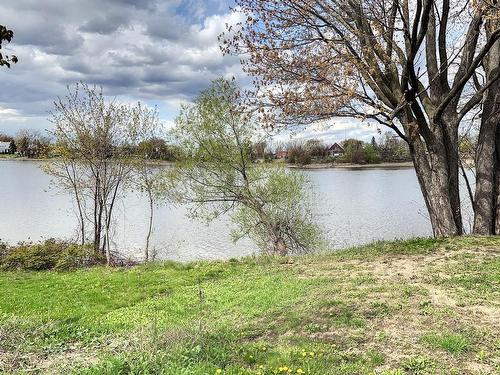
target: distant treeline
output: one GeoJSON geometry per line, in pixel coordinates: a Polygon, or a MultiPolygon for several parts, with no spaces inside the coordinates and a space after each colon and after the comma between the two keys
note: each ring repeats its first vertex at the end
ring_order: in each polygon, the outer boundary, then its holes
{"type": "Polygon", "coordinates": [[[259,158],[268,161],[274,159],[285,159],[288,163],[304,165],[314,163],[332,163],[330,162],[361,164],[373,164],[383,162],[401,162],[412,161],[407,143],[397,137],[392,136],[390,133],[386,133],[377,140],[373,137],[370,143],[355,139],[348,139],[337,143],[341,148],[341,150],[331,148],[333,144],[327,144],[318,139],[296,140],[283,144],[279,144],[273,147],[260,142],[254,144],[254,152],[255,158],[259,158]]]}
{"type": "MultiPolygon", "coordinates": [[[[283,159],[292,164],[331,163],[374,164],[384,162],[411,162],[409,147],[405,141],[389,133],[385,133],[377,139],[373,136],[370,143],[351,138],[337,143],[344,149],[342,154],[334,156],[330,149],[331,144],[327,144],[318,139],[296,140],[283,144],[272,145],[261,141],[252,144],[252,160],[264,160],[269,162],[275,159],[283,159]]],[[[9,153],[28,158],[51,158],[59,156],[58,147],[52,138],[35,130],[21,130],[14,137],[0,133],[0,142],[10,142],[9,153]]],[[[128,155],[146,156],[150,160],[174,161],[183,158],[183,151],[179,146],[169,143],[164,138],[154,137],[134,145],[128,145],[128,155]]],[[[476,140],[470,137],[463,137],[460,147],[461,156],[465,158],[473,158],[471,151],[476,140]]]]}
{"type": "MultiPolygon", "coordinates": [[[[14,136],[0,134],[0,142],[10,142],[8,153],[16,155],[35,159],[40,158],[52,158],[60,156],[60,149],[51,137],[47,136],[36,130],[21,130],[14,136]]],[[[138,144],[126,146],[130,148],[128,155],[136,155],[147,156],[148,159],[169,161],[173,161],[180,157],[182,153],[180,149],[174,145],[168,144],[165,139],[156,137],[141,141],[138,144]]]]}

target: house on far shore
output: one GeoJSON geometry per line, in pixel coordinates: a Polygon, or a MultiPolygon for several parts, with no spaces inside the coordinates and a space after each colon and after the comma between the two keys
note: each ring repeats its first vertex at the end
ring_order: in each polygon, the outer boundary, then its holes
{"type": "Polygon", "coordinates": [[[288,154],[288,151],[284,150],[280,150],[275,153],[275,158],[278,159],[283,159],[287,158],[288,154]]]}
{"type": "Polygon", "coordinates": [[[344,155],[345,151],[338,143],[335,143],[328,148],[328,155],[332,157],[335,157],[344,155]]]}
{"type": "Polygon", "coordinates": [[[10,153],[10,142],[0,142],[0,154],[6,154],[10,153]]]}

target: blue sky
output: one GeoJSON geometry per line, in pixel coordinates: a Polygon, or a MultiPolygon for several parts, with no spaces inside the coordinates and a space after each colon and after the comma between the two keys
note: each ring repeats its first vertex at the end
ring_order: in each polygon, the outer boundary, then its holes
{"type": "MultiPolygon", "coordinates": [[[[68,86],[80,81],[103,86],[105,94],[127,102],[140,101],[149,105],[156,105],[164,122],[171,125],[182,103],[187,103],[212,80],[221,76],[229,78],[234,76],[242,86],[250,82],[241,70],[238,57],[223,56],[218,48],[217,37],[227,25],[241,21],[241,15],[230,11],[231,0],[50,0],[16,0],[3,4],[0,22],[15,31],[13,42],[5,47],[5,53],[15,53],[21,61],[10,69],[0,69],[0,132],[15,134],[21,127],[42,130],[49,128],[48,114],[56,97],[64,95],[68,86]]],[[[334,122],[333,126],[320,125],[298,132],[297,137],[319,137],[327,142],[350,136],[367,139],[376,133],[376,127],[358,124],[354,121],[342,119],[334,122]]],[[[278,137],[283,140],[290,139],[289,133],[278,137]]]]}

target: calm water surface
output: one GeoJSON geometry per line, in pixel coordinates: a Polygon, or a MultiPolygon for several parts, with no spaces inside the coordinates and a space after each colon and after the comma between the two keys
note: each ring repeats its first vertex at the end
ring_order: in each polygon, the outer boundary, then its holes
{"type": "MultiPolygon", "coordinates": [[[[431,235],[431,229],[424,204],[413,169],[386,170],[382,169],[358,170],[326,169],[303,172],[309,176],[313,184],[314,214],[326,232],[334,247],[338,248],[360,244],[382,239],[404,238],[431,235]]],[[[0,161],[0,195],[1,199],[0,230],[0,239],[11,243],[29,239],[35,241],[50,237],[68,238],[75,234],[75,213],[70,196],[50,189],[50,178],[39,167],[42,162],[30,161],[5,161],[0,161]]],[[[163,205],[156,211],[153,239],[159,258],[181,260],[204,259],[220,259],[252,254],[257,250],[249,240],[243,240],[233,245],[229,238],[231,224],[228,218],[223,218],[209,225],[186,218],[186,207],[163,205]]],[[[115,247],[128,255],[139,258],[145,239],[149,214],[147,201],[137,193],[131,191],[121,200],[116,220],[115,247]]]]}

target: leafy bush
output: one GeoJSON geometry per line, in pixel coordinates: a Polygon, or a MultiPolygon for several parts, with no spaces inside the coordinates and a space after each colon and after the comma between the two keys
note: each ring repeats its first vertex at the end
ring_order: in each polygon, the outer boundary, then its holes
{"type": "Polygon", "coordinates": [[[106,259],[102,254],[96,254],[93,246],[89,244],[83,245],[70,244],[59,256],[55,269],[60,270],[70,270],[80,268],[86,268],[94,266],[105,263],[106,259]]]}
{"type": "Polygon", "coordinates": [[[78,245],[53,239],[49,239],[43,242],[39,243],[22,242],[15,246],[10,247],[6,245],[0,246],[0,268],[6,270],[25,270],[36,271],[56,269],[60,270],[91,266],[101,262],[102,260],[94,254],[92,248],[86,245],[78,245]]]}
{"type": "Polygon", "coordinates": [[[62,252],[62,243],[59,243],[53,239],[49,239],[42,243],[37,244],[29,243],[20,243],[15,247],[7,249],[7,254],[1,261],[3,269],[8,269],[41,270],[46,270],[54,268],[57,262],[59,254],[62,252]]]}

